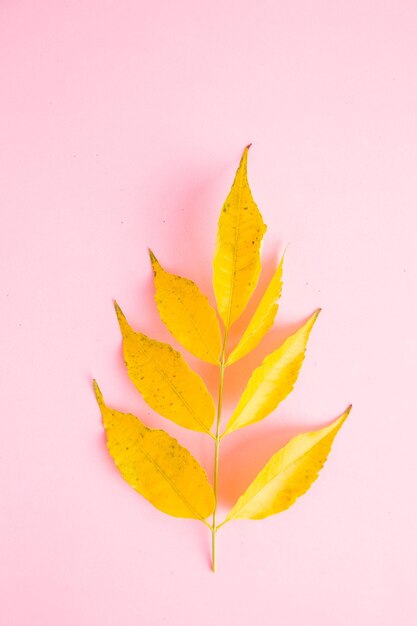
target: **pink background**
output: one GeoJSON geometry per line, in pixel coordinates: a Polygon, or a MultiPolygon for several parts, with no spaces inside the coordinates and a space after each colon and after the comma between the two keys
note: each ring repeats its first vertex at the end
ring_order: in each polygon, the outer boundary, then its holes
{"type": "MultiPolygon", "coordinates": [[[[1,403],[0,440],[1,498],[0,623],[9,626],[93,626],[253,624],[294,626],[413,625],[417,622],[416,578],[416,317],[417,9],[413,1],[266,1],[156,2],[85,0],[66,2],[3,1],[0,8],[1,294],[1,403]],[[219,571],[214,577],[209,568],[209,535],[201,523],[164,517],[123,482],[106,453],[100,418],[90,384],[95,375],[110,405],[137,413],[149,426],[165,428],[193,451],[210,473],[212,468],[212,441],[171,425],[146,407],[125,374],[111,298],[116,297],[135,327],[163,340],[171,340],[156,314],[147,250],[149,244],[167,268],[196,280],[212,299],[211,264],[218,215],[243,148],[252,140],[249,167],[253,191],[268,226],[264,255],[263,287],[286,243],[285,285],[276,327],[260,348],[229,373],[227,403],[231,410],[253,367],[316,307],[323,306],[296,389],[273,416],[226,439],[221,452],[221,509],[226,511],[275,450],[301,430],[325,425],[352,402],[354,411],[338,437],[328,463],[312,490],[289,511],[261,522],[229,523],[219,534],[219,571]]],[[[216,394],[216,372],[186,355],[216,394]]]]}

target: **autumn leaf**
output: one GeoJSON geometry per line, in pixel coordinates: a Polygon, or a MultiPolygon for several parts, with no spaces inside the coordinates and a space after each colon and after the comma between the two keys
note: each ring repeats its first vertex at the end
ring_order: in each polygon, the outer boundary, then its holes
{"type": "Polygon", "coordinates": [[[282,289],[282,270],[284,257],[282,257],[277,269],[268,286],[250,322],[238,344],[227,359],[227,365],[231,365],[254,349],[259,343],[273,324],[278,308],[277,302],[280,297],[282,289]]]}
{"type": "Polygon", "coordinates": [[[194,355],[205,361],[218,365],[222,343],[219,325],[215,311],[210,305],[208,299],[201,292],[196,284],[190,280],[167,272],[162,267],[153,253],[149,251],[154,274],[155,292],[155,299],[161,319],[175,338],[194,355]]]}
{"type": "Polygon", "coordinates": [[[321,430],[298,435],[274,455],[236,503],[224,521],[219,523],[217,517],[220,447],[222,438],[243,427],[258,422],[274,411],[293,389],[303,362],[310,333],[319,313],[319,309],[262,362],[252,373],[223,434],[219,434],[226,388],[225,371],[259,345],[274,322],[282,289],[282,258],[238,344],[230,351],[228,341],[230,328],[243,312],[255,290],[261,271],[261,246],[266,227],[250,190],[247,174],[248,145],[244,150],[233,183],[222,208],[219,220],[213,264],[213,284],[218,312],[193,281],[169,272],[161,265],[153,253],[149,251],[154,274],[155,300],[161,319],[176,340],[194,356],[218,367],[217,414],[213,400],[202,378],[191,369],[181,354],[166,343],[160,342],[133,330],[116,302],[115,307],[123,339],[123,353],[129,377],[148,405],[162,416],[183,427],[209,435],[214,441],[213,488],[209,483],[205,472],[196,459],[165,431],[147,428],[137,417],[108,408],[96,383],[94,388],[103,419],[109,451],[125,480],[160,510],[174,516],[200,520],[211,530],[212,570],[216,570],[216,537],[218,529],[232,519],[259,519],[285,510],[309,489],[325,462],[335,437],[350,411],[350,407],[334,422],[321,430]],[[217,313],[223,323],[221,331],[217,313]],[[211,524],[205,520],[211,515],[211,524]]]}
{"type": "Polygon", "coordinates": [[[319,314],[318,309],[298,331],[286,339],[282,346],[266,357],[261,365],[253,373],[226,428],[224,435],[243,427],[261,420],[273,411],[278,405],[291,391],[297,379],[304,358],[307,342],[312,328],[319,314]]]}
{"type": "Polygon", "coordinates": [[[165,513],[176,517],[191,518],[203,521],[211,514],[214,508],[214,497],[213,490],[207,479],[206,473],[193,456],[173,438],[163,431],[148,428],[134,415],[119,412],[106,406],[98,384],[94,381],[94,389],[105,427],[108,450],[124,479],[154,506],[165,513]]]}
{"type": "Polygon", "coordinates": [[[214,259],[214,273],[213,280],[218,310],[227,330],[244,310],[256,286],[261,269],[260,254],[261,241],[266,230],[262,217],[253,199],[247,177],[247,166],[248,146],[244,152],[231,189],[222,208],[218,225],[218,229],[214,259]]]}
{"type": "Polygon", "coordinates": [[[123,339],[123,353],[129,376],[147,404],[162,416],[180,425],[193,430],[209,433],[214,419],[215,411],[213,400],[201,378],[189,367],[179,352],[175,351],[170,345],[151,339],[142,333],[136,332],[131,328],[119,306],[115,302],[115,307],[123,339]]]}
{"type": "Polygon", "coordinates": [[[350,406],[341,416],[328,426],[318,431],[304,433],[295,437],[272,457],[245,492],[238,500],[226,518],[225,522],[235,519],[261,519],[288,509],[296,500],[308,490],[317,477],[327,458],[336,435],[349,414],[350,406]]]}

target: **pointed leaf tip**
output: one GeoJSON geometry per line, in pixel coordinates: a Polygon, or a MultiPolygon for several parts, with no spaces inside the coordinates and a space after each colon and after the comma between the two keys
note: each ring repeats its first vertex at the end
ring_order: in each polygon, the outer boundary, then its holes
{"type": "Polygon", "coordinates": [[[122,335],[124,336],[130,332],[132,331],[132,330],[123,312],[118,304],[116,300],[114,300],[114,306],[119,324],[122,335]]]}
{"type": "Polygon", "coordinates": [[[319,308],[314,311],[314,312],[311,319],[312,319],[314,323],[317,319],[322,310],[322,308],[319,308]]]}
{"type": "Polygon", "coordinates": [[[157,264],[158,266],[160,265],[156,257],[153,252],[149,247],[148,250],[148,251],[151,263],[154,270],[155,271],[154,265],[157,264]]]}
{"type": "Polygon", "coordinates": [[[98,404],[100,408],[103,406],[104,406],[104,400],[103,395],[100,389],[96,380],[94,378],[93,380],[93,386],[96,399],[98,404]]]}
{"type": "MultiPolygon", "coordinates": [[[[244,166],[246,170],[247,164],[248,153],[251,146],[251,144],[248,144],[244,149],[242,154],[240,162],[240,166],[244,166]]],[[[245,172],[245,176],[247,177],[247,172],[245,172]]]]}

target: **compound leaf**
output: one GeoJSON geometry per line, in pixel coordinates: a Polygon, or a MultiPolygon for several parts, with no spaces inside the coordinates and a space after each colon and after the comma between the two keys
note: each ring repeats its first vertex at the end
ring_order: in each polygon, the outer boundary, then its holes
{"type": "Polygon", "coordinates": [[[214,402],[203,381],[187,364],[180,353],[176,351],[168,344],[151,339],[142,333],[136,332],[129,325],[119,306],[115,302],[115,307],[123,339],[123,353],[129,376],[147,404],[161,415],[184,427],[194,430],[209,433],[214,419],[215,411],[214,402]]]}
{"type": "Polygon", "coordinates": [[[194,355],[203,360],[218,365],[221,348],[221,335],[218,321],[215,311],[210,305],[207,297],[203,295],[196,284],[190,280],[170,273],[164,270],[153,253],[149,251],[154,274],[155,294],[155,299],[161,319],[175,338],[194,355]]]}
{"type": "Polygon", "coordinates": [[[298,331],[286,339],[282,346],[265,358],[261,365],[253,373],[226,428],[225,434],[261,420],[273,411],[278,405],[291,391],[297,379],[304,357],[308,338],[319,313],[318,309],[298,331]]]}
{"type": "Polygon", "coordinates": [[[214,272],[213,281],[218,310],[227,330],[241,314],[245,308],[256,286],[261,269],[260,254],[261,241],[266,230],[262,217],[252,196],[247,177],[247,165],[248,145],[245,149],[233,183],[222,209],[219,220],[214,260],[214,272]]]}
{"type": "Polygon", "coordinates": [[[231,365],[254,349],[272,326],[278,309],[277,301],[280,297],[282,289],[282,270],[284,257],[283,256],[250,322],[238,344],[227,359],[227,365],[231,365]]]}
{"type": "Polygon", "coordinates": [[[124,479],[137,491],[158,509],[172,516],[197,519],[203,521],[214,511],[214,493],[204,470],[193,456],[173,438],[164,431],[147,428],[138,418],[131,414],[122,413],[106,406],[98,385],[94,381],[94,389],[105,427],[108,450],[124,479]]]}
{"type": "Polygon", "coordinates": [[[320,430],[301,434],[295,437],[272,457],[245,492],[238,500],[228,515],[225,521],[229,521],[233,519],[261,519],[288,509],[296,500],[308,490],[317,477],[326,460],[331,448],[334,438],[349,414],[351,406],[341,416],[328,426],[320,430]]]}

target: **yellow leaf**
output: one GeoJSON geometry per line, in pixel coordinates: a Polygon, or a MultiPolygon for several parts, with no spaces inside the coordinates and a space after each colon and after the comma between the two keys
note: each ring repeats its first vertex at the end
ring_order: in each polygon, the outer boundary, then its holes
{"type": "Polygon", "coordinates": [[[149,251],[154,274],[155,291],[155,300],[162,320],[175,338],[194,355],[203,360],[218,365],[221,348],[221,337],[219,325],[214,309],[210,305],[208,299],[201,292],[196,284],[190,280],[167,272],[162,267],[152,252],[149,251]]]}
{"type": "Polygon", "coordinates": [[[94,382],[96,398],[101,411],[106,434],[108,450],[124,479],[158,509],[172,516],[197,519],[204,521],[214,510],[214,494],[205,472],[193,456],[173,438],[164,431],[149,429],[134,415],[122,413],[107,407],[96,382],[94,382]]]}
{"type": "Polygon", "coordinates": [[[298,435],[272,457],[245,492],[238,500],[224,522],[234,519],[261,519],[288,509],[297,499],[307,491],[316,479],[326,460],[335,437],[349,413],[351,406],[340,417],[327,427],[315,432],[310,432],[298,435]]]}
{"type": "Polygon", "coordinates": [[[250,322],[238,344],[227,359],[227,365],[230,365],[238,360],[247,354],[256,347],[273,324],[278,308],[277,301],[280,297],[282,289],[282,269],[284,256],[282,258],[277,269],[268,286],[250,322]]]}
{"type": "Polygon", "coordinates": [[[201,378],[191,370],[179,352],[175,351],[169,344],[156,341],[139,332],[135,332],[129,325],[119,306],[115,303],[116,310],[123,338],[123,353],[129,376],[147,404],[161,415],[184,427],[194,430],[209,433],[214,419],[215,409],[213,400],[201,378]]]}
{"type": "Polygon", "coordinates": [[[219,220],[214,260],[214,276],[213,280],[218,310],[227,330],[241,314],[245,308],[256,286],[261,269],[260,254],[260,246],[266,227],[257,206],[254,202],[247,178],[247,164],[248,146],[244,151],[231,189],[222,208],[219,220]]]}
{"type": "Polygon", "coordinates": [[[253,373],[226,428],[225,434],[261,420],[273,411],[278,405],[291,391],[297,379],[304,357],[309,335],[319,313],[318,309],[298,331],[286,339],[282,346],[265,358],[261,365],[253,373]]]}

